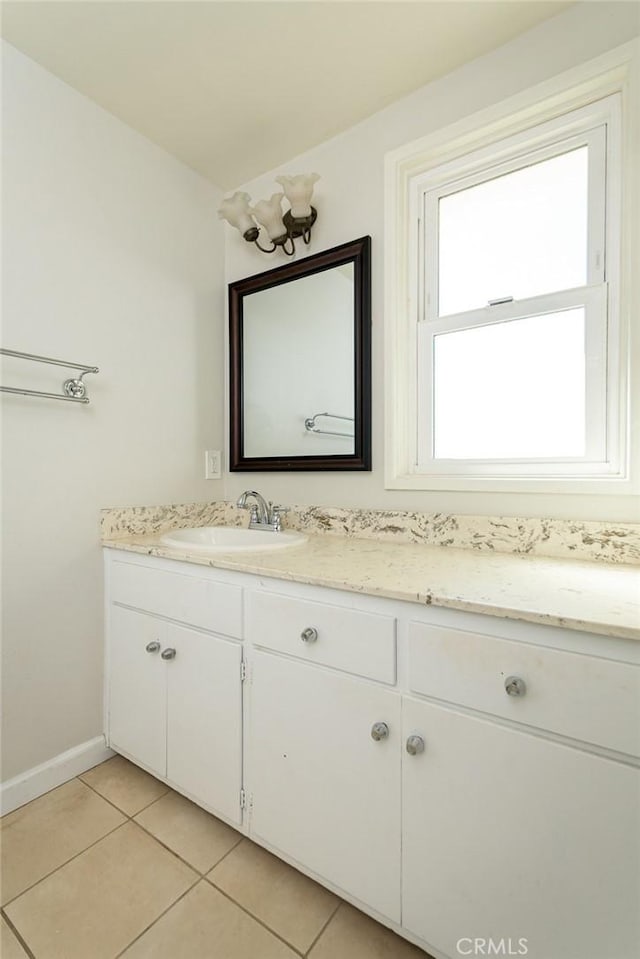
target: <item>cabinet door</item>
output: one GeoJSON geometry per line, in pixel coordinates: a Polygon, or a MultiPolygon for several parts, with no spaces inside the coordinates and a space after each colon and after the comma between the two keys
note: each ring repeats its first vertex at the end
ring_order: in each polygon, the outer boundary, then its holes
{"type": "Polygon", "coordinates": [[[400,695],[370,682],[258,651],[254,657],[251,682],[250,763],[247,779],[252,802],[250,832],[396,922],[400,914],[400,695]],[[371,726],[378,721],[388,723],[389,737],[376,742],[371,737],[371,726]]]}
{"type": "Polygon", "coordinates": [[[164,643],[165,624],[151,616],[113,605],[110,618],[109,743],[115,750],[126,754],[163,778],[166,773],[166,674],[165,665],[160,656],[160,648],[164,643]]]}
{"type": "Polygon", "coordinates": [[[167,661],[168,696],[167,703],[167,776],[177,787],[233,822],[241,822],[240,799],[242,760],[242,690],[240,672],[242,650],[238,644],[184,627],[168,624],[166,646],[176,650],[175,658],[167,661]]]}
{"type": "Polygon", "coordinates": [[[403,925],[449,957],[471,947],[459,939],[510,940],[515,954],[525,954],[531,959],[635,959],[640,953],[637,904],[640,899],[640,844],[638,771],[631,767],[487,721],[410,699],[404,703],[404,737],[417,733],[425,739],[425,752],[414,756],[403,753],[403,925]],[[519,952],[519,939],[526,939],[526,953],[519,952]]]}

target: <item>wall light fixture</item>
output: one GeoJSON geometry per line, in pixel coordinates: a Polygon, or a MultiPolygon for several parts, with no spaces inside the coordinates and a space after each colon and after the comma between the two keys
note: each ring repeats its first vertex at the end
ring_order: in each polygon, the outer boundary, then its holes
{"type": "Polygon", "coordinates": [[[289,257],[295,253],[295,239],[301,237],[306,245],[310,242],[311,230],[317,216],[317,210],[310,204],[314,185],[320,177],[315,173],[292,176],[280,176],[275,179],[283,187],[283,192],[274,193],[269,200],[262,200],[251,206],[251,196],[245,192],[236,192],[229,198],[224,199],[217,215],[239,230],[245,240],[254,243],[262,252],[271,253],[280,248],[289,257]],[[264,228],[273,246],[269,249],[259,243],[260,227],[264,228]],[[282,201],[285,196],[291,208],[283,213],[282,201]]]}

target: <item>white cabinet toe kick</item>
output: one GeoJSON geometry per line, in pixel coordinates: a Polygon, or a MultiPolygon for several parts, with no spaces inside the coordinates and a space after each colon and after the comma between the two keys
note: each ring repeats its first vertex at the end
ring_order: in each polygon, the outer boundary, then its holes
{"type": "Polygon", "coordinates": [[[633,641],[310,586],[106,549],[106,727],[108,745],[439,959],[473,955],[518,955],[536,959],[637,959],[640,949],[640,644],[633,641]]]}

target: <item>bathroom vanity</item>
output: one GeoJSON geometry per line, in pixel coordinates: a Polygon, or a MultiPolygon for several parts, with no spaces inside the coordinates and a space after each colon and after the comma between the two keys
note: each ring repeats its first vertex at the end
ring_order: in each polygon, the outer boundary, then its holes
{"type": "MultiPolygon", "coordinates": [[[[105,552],[107,637],[106,728],[110,746],[296,867],[440,959],[460,956],[460,939],[489,938],[534,959],[636,959],[640,939],[636,906],[640,900],[640,642],[617,620],[608,631],[541,623],[534,610],[508,609],[506,591],[497,583],[494,614],[444,607],[414,593],[413,601],[380,594],[386,585],[372,573],[373,553],[393,577],[393,559],[384,559],[385,543],[361,547],[369,560],[369,586],[345,578],[341,589],[309,584],[313,536],[309,544],[281,553],[277,572],[267,552],[239,560],[224,554],[212,561],[131,542],[111,542],[105,552]]],[[[513,556],[521,575],[535,576],[535,562],[513,556]]],[[[464,604],[465,574],[461,567],[459,606],[464,604]]]]}

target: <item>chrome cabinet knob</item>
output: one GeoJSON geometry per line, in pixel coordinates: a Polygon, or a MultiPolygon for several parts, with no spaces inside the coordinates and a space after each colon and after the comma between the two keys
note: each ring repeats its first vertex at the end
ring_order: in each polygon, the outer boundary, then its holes
{"type": "Polygon", "coordinates": [[[314,627],[307,627],[301,632],[300,637],[303,642],[308,643],[313,643],[317,641],[318,637],[318,630],[314,627]]]}
{"type": "Polygon", "coordinates": [[[145,648],[148,653],[157,653],[160,649],[160,642],[156,641],[152,641],[147,644],[145,648]]]}
{"type": "Polygon", "coordinates": [[[389,726],[384,722],[375,722],[371,729],[371,738],[377,742],[388,738],[389,734],[389,726]]]}
{"type": "Polygon", "coordinates": [[[418,735],[411,735],[407,738],[406,745],[406,750],[408,754],[414,756],[424,752],[425,748],[425,743],[423,738],[418,735]]]}
{"type": "Polygon", "coordinates": [[[509,696],[518,697],[525,696],[527,687],[525,681],[519,677],[515,676],[509,676],[505,681],[505,690],[509,696]]]}
{"type": "Polygon", "coordinates": [[[176,648],[167,648],[162,651],[161,656],[162,660],[171,660],[175,659],[176,655],[176,648]]]}

